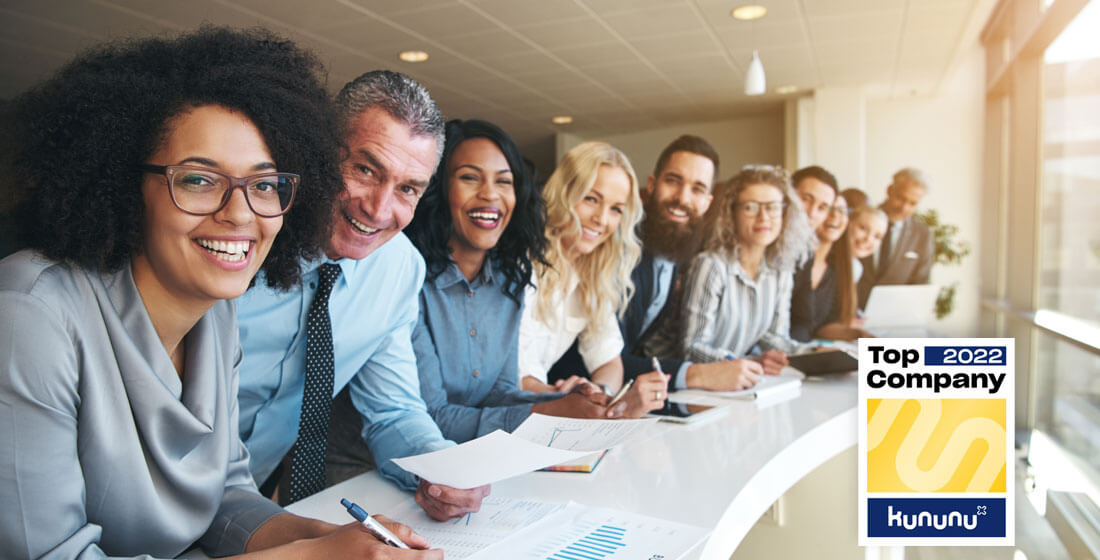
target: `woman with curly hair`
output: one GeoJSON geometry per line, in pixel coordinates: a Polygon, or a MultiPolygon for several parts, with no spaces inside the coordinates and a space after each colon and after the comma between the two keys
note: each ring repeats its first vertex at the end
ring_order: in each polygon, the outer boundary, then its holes
{"type": "Polygon", "coordinates": [[[702,251],[692,262],[685,279],[677,319],[668,322],[646,347],[646,352],[658,355],[677,355],[696,362],[747,359],[756,346],[765,352],[752,358],[762,363],[764,373],[777,374],[786,363],[786,353],[803,349],[788,333],[793,270],[798,258],[812,252],[813,240],[806,216],[783,168],[768,166],[748,166],[720,187],[706,219],[702,251]]]}
{"type": "Polygon", "coordinates": [[[44,83],[16,98],[5,117],[3,135],[16,139],[5,170],[16,186],[23,249],[0,262],[0,407],[4,428],[0,441],[0,546],[11,557],[177,556],[197,543],[209,554],[219,556],[270,549],[271,555],[325,557],[382,550],[382,544],[352,524],[344,528],[291,515],[257,493],[248,469],[249,457],[237,434],[237,365],[241,357],[234,307],[227,299],[244,293],[262,266],[273,286],[296,283],[298,259],[315,251],[335,196],[340,191],[338,122],[321,80],[322,67],[313,55],[269,33],[206,28],[174,39],[147,39],[102,46],[83,54],[44,83]]]}
{"type": "Polygon", "coordinates": [[[422,397],[445,437],[460,443],[501,429],[511,432],[533,412],[556,416],[602,417],[605,409],[581,394],[537,394],[520,390],[517,385],[518,335],[525,289],[531,284],[532,263],[542,261],[546,243],[544,236],[545,205],[516,145],[505,132],[492,123],[476,120],[448,122],[444,153],[437,172],[417,208],[416,214],[406,231],[427,262],[427,275],[420,293],[420,317],[413,335],[422,397]],[[470,344],[470,329],[477,331],[480,344],[470,344]]]}
{"type": "MultiPolygon", "coordinates": [[[[640,257],[641,251],[635,230],[643,214],[637,181],[630,162],[622,152],[605,142],[585,142],[568,151],[543,188],[548,217],[545,232],[548,243],[545,262],[535,264],[535,286],[529,287],[519,335],[519,373],[523,389],[537,392],[570,391],[583,380],[576,376],[552,386],[545,383],[549,369],[575,341],[593,382],[609,393],[615,393],[623,383],[623,367],[620,354],[623,342],[615,316],[624,311],[633,289],[630,273],[640,257]]],[[[667,389],[667,378],[659,372],[651,372],[638,377],[626,397],[626,416],[638,416],[662,406],[667,389]]]]}

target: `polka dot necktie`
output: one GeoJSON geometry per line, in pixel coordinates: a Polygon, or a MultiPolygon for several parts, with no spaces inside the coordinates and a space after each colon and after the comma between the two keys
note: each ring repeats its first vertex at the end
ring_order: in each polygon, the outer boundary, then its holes
{"type": "Polygon", "coordinates": [[[325,262],[319,269],[318,286],[307,317],[307,337],[304,392],[299,425],[298,438],[295,444],[291,468],[289,501],[293,502],[309,496],[323,489],[325,484],[325,458],[334,382],[334,362],[331,325],[328,302],[333,284],[340,274],[339,265],[325,262]]]}

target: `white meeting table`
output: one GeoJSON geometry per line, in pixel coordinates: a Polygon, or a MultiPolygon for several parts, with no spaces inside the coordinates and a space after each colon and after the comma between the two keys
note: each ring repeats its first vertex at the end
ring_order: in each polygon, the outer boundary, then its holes
{"type": "MultiPolygon", "coordinates": [[[[798,397],[759,407],[755,401],[730,401],[729,413],[694,424],[682,425],[661,422],[651,426],[630,441],[608,453],[594,473],[535,472],[496,483],[492,488],[492,495],[555,502],[571,501],[588,505],[620,509],[713,529],[711,537],[686,557],[727,560],[764,512],[784,493],[807,474],[856,443],[856,386],[854,374],[804,380],[798,397]]],[[[371,471],[329,488],[287,508],[292,512],[341,524],[351,520],[339,500],[346,497],[370,512],[384,514],[412,497],[371,471]]]]}

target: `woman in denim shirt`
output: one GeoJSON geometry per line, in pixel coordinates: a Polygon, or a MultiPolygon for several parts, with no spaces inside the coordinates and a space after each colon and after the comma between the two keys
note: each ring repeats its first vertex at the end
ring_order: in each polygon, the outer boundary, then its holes
{"type": "Polygon", "coordinates": [[[420,319],[412,337],[420,376],[421,393],[431,414],[447,438],[460,443],[500,429],[512,431],[532,412],[569,417],[604,417],[604,396],[590,393],[589,387],[563,396],[558,393],[538,395],[517,388],[518,334],[525,288],[531,283],[532,263],[542,259],[544,248],[545,205],[534,183],[534,177],[511,138],[497,126],[480,120],[454,121],[447,123],[445,153],[406,233],[425,257],[427,268],[426,280],[420,294],[420,319]]]}

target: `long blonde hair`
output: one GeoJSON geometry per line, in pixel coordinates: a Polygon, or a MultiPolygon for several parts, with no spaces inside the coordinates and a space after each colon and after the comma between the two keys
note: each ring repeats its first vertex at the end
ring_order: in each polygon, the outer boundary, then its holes
{"type": "Polygon", "coordinates": [[[634,288],[630,276],[641,255],[641,247],[635,230],[643,215],[637,180],[628,158],[619,150],[604,142],[585,142],[567,152],[545,185],[543,193],[547,209],[547,238],[546,265],[536,265],[538,280],[536,317],[545,322],[553,315],[554,297],[565,293],[572,274],[576,274],[579,280],[579,293],[586,319],[593,325],[607,320],[606,314],[612,312],[620,316],[625,310],[634,288]],[[600,167],[604,165],[622,169],[630,181],[630,191],[621,221],[611,237],[589,254],[579,256],[574,262],[570,262],[562,243],[563,238],[578,238],[581,234],[580,220],[573,208],[593,187],[600,167]]]}

